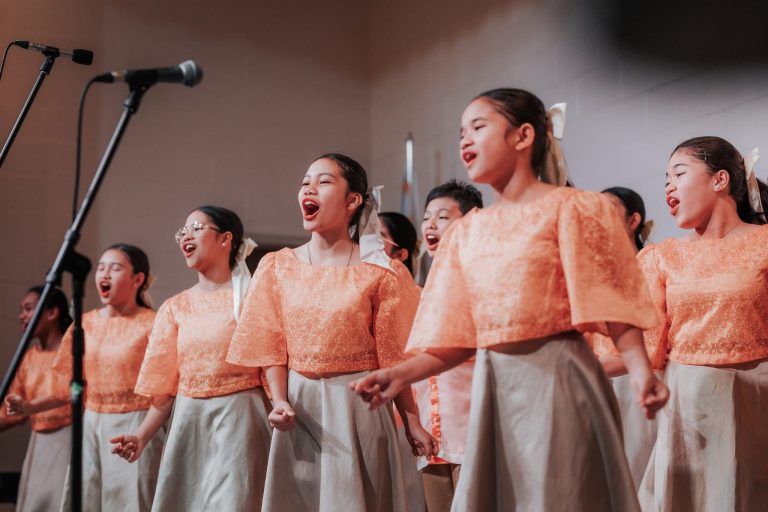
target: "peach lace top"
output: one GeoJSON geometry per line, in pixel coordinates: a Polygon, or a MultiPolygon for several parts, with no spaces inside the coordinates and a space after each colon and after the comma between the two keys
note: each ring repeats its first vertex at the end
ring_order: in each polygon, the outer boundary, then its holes
{"type": "MultiPolygon", "coordinates": [[[[121,413],[147,409],[150,405],[149,400],[134,393],[134,388],[156,312],[146,308],[139,308],[135,314],[123,317],[103,317],[97,308],[83,315],[83,327],[85,334],[85,352],[83,364],[83,372],[86,385],[84,400],[84,407],[92,411],[102,413],[121,413]]],[[[52,385],[52,395],[59,399],[69,400],[70,393],[69,389],[72,370],[72,327],[64,336],[54,366],[54,377],[52,385]]]]}
{"type": "MultiPolygon", "coordinates": [[[[36,341],[26,352],[9,390],[9,394],[16,394],[27,400],[31,400],[50,395],[51,370],[57,354],[57,350],[43,350],[36,341]]],[[[71,408],[69,404],[33,415],[29,417],[31,429],[37,432],[55,430],[71,424],[71,408]]],[[[7,407],[3,402],[1,415],[3,420],[12,423],[22,423],[26,418],[15,416],[6,416],[7,407]]]]}
{"type": "Polygon", "coordinates": [[[608,334],[605,322],[622,322],[642,328],[653,327],[658,320],[633,249],[623,229],[617,212],[605,195],[563,187],[527,204],[489,208],[470,212],[451,226],[442,240],[429,275],[407,347],[410,352],[446,347],[485,348],[504,343],[536,339],[571,330],[592,331],[608,334]]]}
{"type": "Polygon", "coordinates": [[[646,248],[639,255],[654,301],[665,319],[663,325],[645,333],[646,345],[654,368],[662,368],[666,357],[675,362],[694,365],[717,365],[732,364],[768,358],[768,226],[762,226],[746,234],[732,239],[704,240],[693,241],[670,239],[646,248]]]}
{"type": "Polygon", "coordinates": [[[244,304],[240,323],[234,335],[227,360],[237,364],[262,367],[284,365],[301,372],[355,372],[394,365],[404,359],[403,351],[419,299],[419,291],[406,267],[396,260],[392,262],[392,271],[366,262],[350,267],[313,266],[296,258],[291,249],[286,248],[263,257],[251,282],[244,304]]]}
{"type": "Polygon", "coordinates": [[[260,370],[233,365],[224,360],[236,325],[233,310],[233,292],[231,287],[223,287],[210,292],[190,288],[168,299],[159,309],[135,389],[136,393],[147,396],[180,394],[192,398],[203,398],[221,396],[260,386],[260,370]]]}

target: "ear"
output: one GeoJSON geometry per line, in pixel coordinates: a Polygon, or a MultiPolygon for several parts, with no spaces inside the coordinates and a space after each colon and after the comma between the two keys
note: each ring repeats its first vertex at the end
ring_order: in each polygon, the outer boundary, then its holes
{"type": "Polygon", "coordinates": [[[394,251],[392,253],[392,258],[399,261],[404,262],[407,260],[408,256],[408,251],[405,249],[401,248],[394,251]]]}
{"type": "Polygon", "coordinates": [[[357,210],[363,203],[363,198],[361,194],[354,192],[350,192],[347,197],[347,210],[353,212],[357,210]]]}
{"type": "Polygon", "coordinates": [[[628,226],[632,232],[634,232],[639,228],[641,220],[641,217],[639,213],[636,212],[631,215],[628,218],[627,223],[628,221],[628,226]]]}
{"type": "Polygon", "coordinates": [[[524,123],[516,129],[514,136],[515,149],[519,151],[532,147],[536,136],[534,127],[529,123],[524,123]]]}
{"type": "Polygon", "coordinates": [[[57,307],[53,307],[51,308],[46,310],[45,315],[45,319],[46,317],[47,321],[51,322],[55,320],[60,316],[60,312],[58,308],[57,307]]]}
{"type": "Polygon", "coordinates": [[[226,246],[228,241],[231,247],[233,236],[231,232],[228,231],[223,233],[220,236],[221,244],[222,246],[226,246]]]}
{"type": "Polygon", "coordinates": [[[145,282],[146,276],[143,272],[138,272],[132,277],[132,281],[135,288],[140,288],[143,284],[145,282]]]}
{"type": "Polygon", "coordinates": [[[719,170],[713,175],[714,181],[714,188],[715,192],[726,191],[727,193],[730,182],[730,175],[727,171],[723,170],[719,170]]]}

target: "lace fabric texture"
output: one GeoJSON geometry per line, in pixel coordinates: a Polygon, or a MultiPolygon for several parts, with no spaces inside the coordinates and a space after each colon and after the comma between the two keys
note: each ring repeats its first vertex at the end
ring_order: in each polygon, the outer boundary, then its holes
{"type": "MultiPolygon", "coordinates": [[[[27,400],[31,400],[50,395],[51,377],[51,370],[57,354],[56,350],[44,350],[35,342],[26,352],[15,377],[11,384],[8,394],[18,395],[27,400]]],[[[54,430],[71,424],[71,408],[68,404],[63,406],[33,415],[29,417],[31,429],[36,432],[54,430]]],[[[15,423],[22,423],[26,418],[15,416],[7,416],[7,404],[1,403],[0,414],[4,421],[15,423]]]]}
{"type": "MultiPolygon", "coordinates": [[[[121,413],[147,409],[150,405],[149,400],[134,393],[134,389],[155,316],[155,311],[141,307],[135,314],[123,317],[102,317],[97,309],[83,315],[83,327],[85,334],[85,352],[83,364],[84,379],[86,383],[84,403],[85,407],[91,411],[105,413],[121,413]]],[[[52,381],[52,395],[63,400],[68,400],[70,395],[70,383],[72,372],[72,328],[70,327],[63,338],[54,366],[54,377],[52,381]]]]}
{"type": "Polygon", "coordinates": [[[146,396],[179,394],[192,398],[206,398],[226,395],[261,385],[260,370],[227,363],[225,358],[236,324],[233,311],[233,291],[231,287],[225,287],[209,292],[190,288],[168,299],[158,311],[134,392],[146,396]]]}
{"type": "Polygon", "coordinates": [[[733,239],[697,240],[670,239],[643,249],[639,255],[655,303],[664,320],[663,325],[645,332],[646,347],[655,368],[662,368],[666,360],[689,365],[726,365],[768,358],[768,224],[733,239]]]}
{"type": "Polygon", "coordinates": [[[240,323],[235,332],[227,360],[232,363],[261,367],[284,365],[301,372],[354,372],[391,366],[405,359],[403,351],[419,299],[419,290],[406,268],[400,262],[392,261],[392,271],[366,262],[350,267],[313,266],[296,258],[291,249],[286,248],[263,258],[252,280],[244,304],[240,323]]]}
{"type": "Polygon", "coordinates": [[[655,326],[658,318],[633,249],[615,209],[605,195],[561,187],[527,204],[473,211],[452,225],[443,238],[430,271],[407,347],[409,352],[448,347],[484,348],[499,344],[540,338],[576,329],[582,332],[596,331],[608,335],[606,322],[620,322],[643,328],[655,326]]]}

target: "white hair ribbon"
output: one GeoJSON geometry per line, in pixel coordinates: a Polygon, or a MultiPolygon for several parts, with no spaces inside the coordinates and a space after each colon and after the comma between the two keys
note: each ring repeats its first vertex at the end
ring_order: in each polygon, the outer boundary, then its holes
{"type": "Polygon", "coordinates": [[[547,129],[547,133],[549,141],[549,150],[544,163],[544,168],[541,174],[541,181],[559,186],[565,186],[568,180],[568,175],[567,168],[560,143],[564,134],[566,115],[566,103],[557,103],[550,108],[547,112],[548,125],[547,129]]]}
{"type": "Polygon", "coordinates": [[[365,200],[365,206],[357,226],[357,231],[359,235],[360,260],[393,271],[390,259],[384,250],[385,246],[380,234],[380,222],[378,214],[380,209],[381,199],[381,190],[384,186],[375,186],[370,189],[365,200]]]}
{"type": "Polygon", "coordinates": [[[749,203],[752,210],[765,222],[766,219],[761,199],[759,187],[756,175],[755,176],[754,168],[760,156],[758,148],[755,148],[744,157],[745,173],[749,203]]]}
{"type": "Polygon", "coordinates": [[[251,278],[251,274],[246,263],[246,259],[258,245],[252,239],[245,237],[242,241],[236,255],[236,262],[231,276],[233,292],[233,303],[235,320],[239,322],[239,317],[242,306],[242,303],[249,286],[251,278]]]}

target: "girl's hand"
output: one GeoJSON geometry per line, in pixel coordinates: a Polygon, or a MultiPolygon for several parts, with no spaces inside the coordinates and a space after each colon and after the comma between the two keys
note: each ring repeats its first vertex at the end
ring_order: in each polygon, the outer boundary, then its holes
{"type": "Polygon", "coordinates": [[[363,400],[369,403],[369,409],[374,409],[393,399],[405,388],[406,384],[404,381],[398,378],[391,368],[386,368],[371,372],[363,378],[350,383],[350,389],[354,392],[361,396],[363,400]]]}
{"type": "Polygon", "coordinates": [[[6,398],[7,416],[20,416],[24,417],[30,415],[29,406],[30,406],[30,402],[22,398],[21,396],[13,394],[9,394],[6,398]]]}
{"type": "Polygon", "coordinates": [[[280,431],[289,431],[295,427],[295,412],[292,407],[291,404],[286,401],[275,401],[273,407],[273,408],[268,417],[270,423],[272,427],[280,431]]]}
{"type": "Polygon", "coordinates": [[[649,419],[655,418],[656,412],[665,405],[669,398],[669,391],[666,385],[658,379],[655,373],[650,371],[641,378],[635,379],[634,374],[632,377],[632,384],[638,399],[638,403],[644,409],[646,417],[649,419]]]}
{"type": "Polygon", "coordinates": [[[436,456],[439,450],[439,444],[436,438],[429,434],[420,424],[417,423],[410,426],[405,429],[406,438],[411,446],[413,455],[416,456],[424,456],[429,460],[431,457],[436,456]]]}
{"type": "Polygon", "coordinates": [[[138,437],[133,435],[123,435],[111,439],[110,441],[113,445],[112,449],[112,453],[121,457],[131,463],[136,461],[140,456],[146,444],[138,437]]]}

